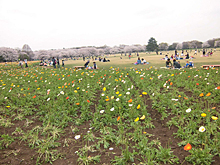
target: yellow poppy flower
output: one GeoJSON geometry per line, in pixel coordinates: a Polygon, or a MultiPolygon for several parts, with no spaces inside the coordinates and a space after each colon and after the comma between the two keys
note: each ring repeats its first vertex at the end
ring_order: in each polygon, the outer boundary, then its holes
{"type": "Polygon", "coordinates": [[[219,118],[215,116],[212,116],[213,121],[214,120],[217,120],[219,118]]]}
{"type": "Polygon", "coordinates": [[[138,117],[134,120],[135,122],[139,121],[139,117],[138,117]]]}
{"type": "Polygon", "coordinates": [[[202,117],[206,117],[206,114],[204,113],[201,114],[202,117]]]}

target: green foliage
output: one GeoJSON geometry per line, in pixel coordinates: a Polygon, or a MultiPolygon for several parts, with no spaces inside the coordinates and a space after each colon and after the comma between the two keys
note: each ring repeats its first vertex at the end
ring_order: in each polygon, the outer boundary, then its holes
{"type": "Polygon", "coordinates": [[[158,49],[158,45],[157,42],[155,38],[151,37],[148,42],[147,46],[146,47],[147,51],[156,51],[157,53],[158,49]]]}

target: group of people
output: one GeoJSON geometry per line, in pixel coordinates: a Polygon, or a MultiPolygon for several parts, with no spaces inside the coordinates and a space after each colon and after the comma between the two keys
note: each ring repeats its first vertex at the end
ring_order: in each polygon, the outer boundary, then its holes
{"type": "MultiPolygon", "coordinates": [[[[176,59],[173,59],[173,64],[172,64],[170,59],[168,58],[166,62],[166,67],[169,68],[179,69],[182,68],[181,65],[180,66],[180,61],[177,62],[176,59]]],[[[187,68],[195,66],[194,65],[192,61],[188,62],[190,61],[187,61],[185,66],[183,68],[187,68]]]]}
{"type": "Polygon", "coordinates": [[[96,62],[93,62],[93,67],[89,66],[90,61],[88,60],[84,65],[85,68],[90,69],[97,69],[98,68],[96,62]]]}
{"type": "MultiPolygon", "coordinates": [[[[57,68],[60,68],[59,58],[55,59],[54,56],[51,61],[49,60],[47,61],[49,62],[47,62],[43,60],[42,62],[42,59],[39,65],[42,66],[52,66],[52,64],[55,69],[57,64],[57,68]]],[[[62,67],[64,67],[64,60],[62,60],[62,67]]]]}
{"type": "Polygon", "coordinates": [[[139,56],[137,62],[133,63],[136,65],[145,64],[149,64],[149,62],[147,62],[143,57],[141,60],[139,56]]]}
{"type": "MultiPolygon", "coordinates": [[[[22,67],[20,68],[23,68],[23,62],[24,61],[20,60],[18,65],[22,67]]],[[[27,68],[28,67],[27,60],[28,59],[24,59],[25,64],[25,68],[27,68]]]]}

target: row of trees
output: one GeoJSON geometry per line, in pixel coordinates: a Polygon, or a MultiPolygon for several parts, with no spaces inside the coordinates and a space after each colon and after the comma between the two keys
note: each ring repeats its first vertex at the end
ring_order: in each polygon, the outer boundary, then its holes
{"type": "Polygon", "coordinates": [[[154,39],[156,38],[151,37],[148,42],[147,49],[147,51],[157,51],[155,52],[162,51],[172,50],[189,49],[194,49],[209,48],[220,47],[220,38],[212,39],[209,40],[205,42],[203,42],[195,40],[191,41],[187,41],[180,43],[174,42],[173,44],[169,45],[168,43],[164,42],[163,42],[158,45],[156,40],[154,39]]]}
{"type": "Polygon", "coordinates": [[[132,45],[122,45],[111,47],[106,45],[99,47],[92,46],[84,47],[76,47],[65,49],[66,48],[60,49],[43,50],[35,51],[33,52],[30,47],[26,44],[21,48],[23,49],[15,48],[15,49],[4,47],[0,47],[0,62],[9,61],[15,61],[19,59],[23,60],[25,58],[29,60],[42,59],[48,59],[52,57],[67,58],[94,56],[100,56],[108,54],[112,55],[113,54],[127,54],[148,51],[156,51],[158,54],[158,51],[176,50],[185,49],[196,49],[203,48],[216,47],[220,47],[220,38],[215,39],[211,39],[203,43],[204,42],[196,41],[197,40],[183,42],[181,43],[176,43],[176,42],[170,45],[168,43],[164,42],[157,44],[157,42],[155,38],[151,37],[149,40],[147,45],[138,45],[140,44],[132,45]]]}
{"type": "Polygon", "coordinates": [[[77,47],[65,49],[66,48],[60,49],[43,50],[35,51],[33,52],[29,46],[28,45],[24,45],[22,49],[17,48],[15,49],[3,47],[0,47],[0,62],[7,61],[15,61],[18,59],[22,60],[26,58],[29,60],[40,59],[48,59],[52,57],[67,58],[81,57],[86,56],[84,57],[93,56],[101,56],[107,54],[111,54],[109,55],[120,53],[122,54],[127,53],[143,52],[146,50],[146,46],[138,45],[121,45],[112,47],[105,45],[101,47],[91,47],[93,46],[85,47],[77,47]]]}

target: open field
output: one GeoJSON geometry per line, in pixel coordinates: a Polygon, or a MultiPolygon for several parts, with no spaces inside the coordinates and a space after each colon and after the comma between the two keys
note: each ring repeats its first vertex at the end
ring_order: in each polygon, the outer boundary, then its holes
{"type": "Polygon", "coordinates": [[[70,61],[65,61],[65,65],[69,67],[57,69],[31,66],[20,70],[17,65],[9,66],[0,65],[0,164],[25,164],[86,165],[96,164],[101,165],[132,165],[136,164],[149,165],[174,164],[189,165],[218,165],[220,161],[220,85],[219,69],[215,68],[207,70],[199,68],[200,65],[210,63],[219,64],[220,54],[218,50],[211,58],[196,56],[195,63],[198,68],[177,70],[161,69],[156,69],[166,62],[158,60],[163,56],[139,54],[152,64],[148,65],[138,65],[128,64],[136,61],[136,56],[129,60],[127,56],[124,62],[119,61],[120,55],[109,57],[110,63],[97,62],[99,70],[75,70],[72,66],[85,64],[82,60],[70,61]]]}
{"type": "MultiPolygon", "coordinates": [[[[105,63],[97,61],[96,62],[99,68],[108,68],[112,66],[113,67],[119,67],[123,68],[125,67],[129,68],[130,67],[145,68],[151,66],[161,67],[165,67],[165,62],[164,60],[160,60],[168,53],[169,58],[173,53],[174,55],[174,51],[165,51],[167,52],[163,52],[162,51],[163,55],[156,55],[155,52],[153,53],[148,54],[144,53],[139,53],[139,57],[142,58],[143,58],[148,62],[150,62],[150,65],[136,66],[132,63],[134,63],[137,61],[137,57],[135,53],[132,54],[132,58],[130,59],[129,60],[128,55],[126,56],[122,56],[119,54],[114,55],[106,56],[111,62],[105,62],[105,63]],[[122,57],[122,59],[119,58],[122,57]]],[[[195,57],[193,60],[196,67],[200,67],[201,65],[210,64],[220,64],[220,49],[218,48],[211,57],[200,57],[201,54],[202,56],[202,51],[196,55],[194,56],[194,51],[191,52],[190,55],[195,57]]],[[[73,60],[65,61],[65,65],[68,67],[79,66],[83,66],[86,61],[83,61],[81,57],[80,60],[73,60]]],[[[187,60],[185,59],[179,61],[183,67],[185,65],[187,60]]],[[[92,66],[92,59],[90,59],[90,66],[92,66]]],[[[179,51],[179,54],[181,54],[181,51],[179,51]]]]}

